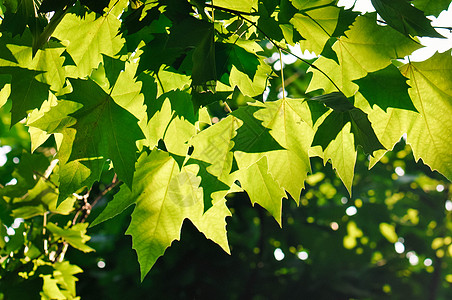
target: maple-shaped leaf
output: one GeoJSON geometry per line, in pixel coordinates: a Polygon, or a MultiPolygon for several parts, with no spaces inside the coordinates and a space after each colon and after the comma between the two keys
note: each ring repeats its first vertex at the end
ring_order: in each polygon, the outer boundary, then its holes
{"type": "Polygon", "coordinates": [[[125,181],[127,185],[131,186],[132,184],[137,147],[135,146],[136,141],[145,137],[137,123],[138,119],[129,112],[117,104],[110,95],[109,95],[91,79],[86,80],[78,79],[69,79],[73,88],[73,92],[65,96],[66,99],[83,104],[83,108],[70,115],[77,119],[77,123],[72,127],[77,131],[74,140],[70,160],[84,159],[95,159],[101,157],[112,159],[115,170],[120,178],[125,181]]]}
{"type": "Polygon", "coordinates": [[[89,252],[94,251],[94,249],[86,245],[86,242],[90,240],[90,237],[86,235],[86,230],[89,224],[87,223],[79,223],[69,228],[62,228],[51,222],[49,222],[45,227],[50,231],[51,231],[56,238],[61,238],[72,246],[84,252],[89,252]]]}
{"type": "Polygon", "coordinates": [[[239,179],[241,186],[248,194],[253,205],[256,203],[265,208],[273,216],[280,226],[282,226],[281,213],[282,215],[282,198],[287,196],[283,189],[269,172],[268,167],[267,157],[263,156],[261,159],[247,168],[239,170],[239,179]]]}
{"type": "Polygon", "coordinates": [[[199,186],[201,178],[197,176],[197,165],[186,166],[180,170],[176,161],[166,152],[155,150],[150,155],[142,154],[137,163],[137,172],[133,187],[133,193],[124,185],[120,191],[101,214],[92,224],[97,224],[120,213],[130,205],[137,204],[132,214],[132,221],[126,233],[132,235],[133,247],[137,252],[141,270],[141,278],[143,279],[155,262],[174,241],[180,239],[180,232],[184,219],[188,218],[205,236],[220,245],[229,254],[229,248],[226,237],[225,218],[231,214],[226,207],[224,200],[218,199],[208,211],[204,213],[203,206],[203,190],[199,186]]]}
{"type": "Polygon", "coordinates": [[[384,110],[390,107],[416,111],[416,110],[408,94],[408,90],[409,86],[406,82],[408,79],[401,74],[397,67],[392,64],[381,70],[374,72],[368,73],[366,77],[352,81],[359,85],[359,91],[368,101],[372,105],[377,105],[384,110]]]}
{"type": "Polygon", "coordinates": [[[239,71],[247,75],[251,79],[253,79],[257,71],[258,67],[260,63],[259,57],[254,53],[249,52],[243,48],[236,44],[226,43],[215,43],[216,50],[215,55],[216,55],[217,71],[220,76],[225,72],[228,72],[233,64],[239,71]]]}
{"type": "MultiPolygon", "coordinates": [[[[419,113],[404,110],[389,108],[386,113],[378,108],[369,111],[369,116],[378,137],[387,148],[391,149],[400,139],[403,134],[407,132],[407,143],[411,146],[416,160],[422,159],[433,170],[437,170],[448,178],[452,179],[452,154],[450,145],[452,144],[452,124],[450,116],[452,115],[452,58],[448,52],[442,54],[437,53],[431,58],[423,62],[414,62],[401,67],[401,73],[409,79],[408,83],[411,87],[408,91],[414,105],[419,113]]],[[[371,166],[376,163],[377,159],[371,162],[371,166]]]]}
{"type": "Polygon", "coordinates": [[[351,123],[351,131],[354,137],[355,147],[360,146],[363,148],[364,152],[372,155],[374,151],[384,148],[378,139],[367,116],[368,115],[358,108],[354,107],[346,97],[342,93],[337,92],[328,94],[312,98],[311,100],[322,102],[334,110],[326,117],[318,128],[313,141],[313,145],[320,145],[324,149],[326,149],[331,141],[339,134],[347,123],[351,123]]]}
{"type": "Polygon", "coordinates": [[[57,93],[64,93],[64,89],[66,78],[66,71],[63,66],[65,58],[61,57],[65,49],[61,43],[53,41],[47,42],[45,50],[41,50],[33,51],[33,38],[30,31],[26,30],[23,35],[12,38],[8,36],[2,36],[0,39],[0,44],[5,43],[14,57],[14,61],[0,61],[0,66],[11,67],[21,67],[26,66],[27,69],[36,70],[35,79],[41,82],[49,85],[51,90],[57,93]]]}
{"type": "Polygon", "coordinates": [[[340,10],[337,6],[323,6],[318,8],[295,14],[293,18],[289,21],[294,25],[295,28],[305,40],[300,41],[300,46],[304,49],[320,54],[325,44],[334,32],[338,21],[340,10]]]}
{"type": "Polygon", "coordinates": [[[208,168],[212,164],[202,161],[193,159],[189,159],[186,164],[187,165],[196,164],[199,168],[198,177],[199,175],[201,179],[200,186],[203,190],[204,212],[210,209],[213,205],[213,201],[212,194],[219,191],[228,191],[230,188],[230,186],[219,180],[219,178],[211,174],[208,170],[208,168]]]}
{"type": "Polygon", "coordinates": [[[331,36],[334,37],[339,37],[345,34],[345,33],[350,27],[354,22],[356,19],[360,14],[359,12],[355,11],[354,12],[352,8],[348,9],[344,9],[343,7],[340,7],[340,10],[336,28],[331,36]]]}
{"type": "Polygon", "coordinates": [[[354,174],[354,170],[357,156],[356,146],[354,140],[354,135],[350,131],[351,127],[351,123],[346,123],[344,127],[340,131],[334,139],[335,140],[331,141],[324,151],[323,156],[323,160],[325,165],[329,160],[332,166],[336,171],[338,175],[347,189],[350,195],[352,194],[352,187],[354,174]]]}
{"type": "Polygon", "coordinates": [[[191,138],[189,142],[193,147],[193,152],[190,159],[186,164],[190,164],[195,161],[204,162],[200,164],[200,169],[199,173],[202,179],[201,184],[204,190],[204,209],[206,210],[212,206],[212,201],[211,194],[216,191],[228,189],[232,185],[233,179],[230,175],[233,163],[233,156],[232,149],[234,144],[233,139],[236,135],[236,131],[240,126],[243,123],[232,116],[228,117],[202,131],[191,138]]]}
{"type": "Polygon", "coordinates": [[[261,121],[258,120],[252,115],[262,107],[248,105],[235,110],[232,115],[243,121],[243,125],[238,129],[237,134],[233,139],[234,143],[233,151],[240,151],[249,153],[266,152],[266,151],[279,150],[284,148],[269,134],[269,129],[262,126],[261,121]]]}
{"type": "Polygon", "coordinates": [[[96,68],[102,60],[102,54],[114,57],[122,48],[124,41],[118,33],[121,23],[112,10],[100,17],[96,17],[95,12],[88,13],[81,17],[71,13],[66,14],[55,30],[53,36],[60,40],[68,43],[67,50],[77,67],[72,67],[67,70],[75,77],[83,77],[91,73],[91,69],[96,68]]]}
{"type": "MultiPolygon", "coordinates": [[[[246,74],[242,72],[233,64],[229,76],[229,85],[232,87],[238,87],[241,92],[246,96],[253,97],[257,96],[263,93],[268,84],[268,79],[273,69],[260,57],[259,62],[260,63],[254,76],[254,78],[251,78],[246,74]]],[[[258,51],[257,49],[254,51],[258,51]]]]}
{"type": "MultiPolygon", "coordinates": [[[[308,151],[311,145],[314,133],[310,125],[303,120],[309,111],[307,103],[300,99],[293,99],[286,98],[272,102],[266,102],[264,108],[257,111],[254,115],[257,119],[263,121],[262,125],[270,129],[270,133],[273,137],[285,150],[270,151],[265,153],[268,160],[268,171],[279,184],[283,188],[290,193],[297,203],[307,175],[307,173],[311,171],[308,151]]],[[[242,160],[239,164],[243,164],[242,160]]]]}
{"type": "Polygon", "coordinates": [[[90,188],[94,182],[99,180],[105,164],[106,159],[102,157],[92,158],[85,158],[69,161],[70,156],[72,152],[74,140],[77,132],[74,128],[64,128],[61,132],[63,136],[61,143],[61,145],[58,150],[58,157],[60,165],[59,168],[59,186],[58,205],[69,196],[85,187],[90,188]]]}
{"type": "Polygon", "coordinates": [[[442,11],[447,10],[450,5],[451,1],[449,0],[413,0],[412,2],[415,7],[423,11],[425,11],[424,12],[426,16],[431,15],[433,15],[437,17],[442,11]]]}
{"type": "Polygon", "coordinates": [[[228,182],[229,174],[231,170],[233,159],[233,155],[232,150],[235,145],[234,140],[238,133],[239,127],[244,123],[232,116],[228,116],[228,117],[215,124],[195,135],[190,141],[190,143],[194,148],[191,158],[211,164],[207,169],[211,174],[217,177],[221,180],[228,182]]]}
{"type": "MultiPolygon", "coordinates": [[[[338,64],[332,60],[321,57],[314,62],[315,66],[327,74],[336,84],[347,97],[354,95],[358,90],[358,86],[351,81],[353,80],[365,77],[369,72],[374,72],[384,68],[391,64],[392,59],[402,58],[422,46],[388,26],[380,26],[376,24],[376,13],[363,15],[358,17],[351,28],[345,32],[345,36],[341,36],[331,48],[336,52],[339,62],[338,64]]],[[[308,87],[307,92],[319,89],[324,89],[326,93],[338,90],[324,75],[312,67],[307,70],[313,73],[313,76],[308,87]]]]}
{"type": "Polygon", "coordinates": [[[0,74],[3,74],[11,76],[11,90],[9,98],[12,102],[11,111],[11,126],[15,124],[25,117],[26,117],[28,111],[40,107],[44,101],[48,99],[49,93],[49,85],[36,80],[36,76],[43,72],[15,67],[0,67],[0,74]]]}
{"type": "Polygon", "coordinates": [[[223,0],[217,0],[214,4],[219,7],[220,7],[237,11],[246,13],[250,13],[257,10],[258,5],[258,1],[256,0],[239,0],[235,1],[223,0]]]}
{"type": "Polygon", "coordinates": [[[380,16],[392,27],[405,35],[437,37],[442,38],[443,36],[438,33],[431,25],[431,21],[425,17],[424,12],[418,9],[405,0],[371,0],[372,4],[380,16]]]}

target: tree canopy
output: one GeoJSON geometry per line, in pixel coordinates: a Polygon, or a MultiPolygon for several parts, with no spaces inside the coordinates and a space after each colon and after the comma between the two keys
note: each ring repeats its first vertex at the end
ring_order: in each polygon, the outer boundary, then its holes
{"type": "MultiPolygon", "coordinates": [[[[75,284],[82,269],[66,258],[71,248],[87,253],[97,249],[89,235],[108,222],[132,216],[126,232],[138,257],[142,281],[171,244],[180,239],[183,225],[189,221],[197,230],[229,254],[238,236],[225,230],[236,213],[248,222],[257,218],[238,198],[260,206],[282,226],[307,226],[296,235],[319,236],[310,246],[319,250],[318,259],[329,259],[320,250],[339,228],[334,245],[345,258],[352,253],[380,266],[388,266],[393,258],[386,247],[411,247],[410,257],[433,261],[408,272],[424,272],[452,283],[452,272],[447,271],[452,251],[449,181],[452,177],[452,53],[437,53],[423,62],[411,62],[408,55],[421,47],[418,37],[443,38],[426,16],[437,16],[452,3],[447,1],[371,0],[376,12],[362,13],[340,7],[335,0],[215,0],[211,1],[141,0],[7,0],[0,4],[0,150],[7,156],[0,170],[0,299],[18,299],[24,283],[34,287],[37,299],[77,299],[75,284]],[[340,208],[354,197],[353,209],[360,209],[360,218],[340,208]],[[316,53],[315,60],[304,59],[295,49],[316,53]],[[290,58],[297,62],[292,65],[283,65],[290,58]],[[322,229],[312,231],[312,223],[322,229]],[[409,156],[410,162],[400,160],[409,156]]],[[[391,294],[391,288],[376,274],[365,274],[377,277],[378,294],[369,286],[344,293],[344,297],[365,298],[391,294]]],[[[306,257],[308,246],[284,244],[276,237],[272,246],[306,257]]],[[[428,297],[449,296],[436,285],[428,297]]],[[[259,213],[258,224],[264,211],[255,208],[259,213]]]]}

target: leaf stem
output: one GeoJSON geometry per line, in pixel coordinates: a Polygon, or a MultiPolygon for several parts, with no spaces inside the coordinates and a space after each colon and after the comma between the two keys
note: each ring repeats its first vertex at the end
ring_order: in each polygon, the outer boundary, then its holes
{"type": "Polygon", "coordinates": [[[283,64],[282,53],[281,49],[278,48],[278,50],[280,58],[281,74],[281,79],[282,91],[283,95],[282,99],[285,100],[285,84],[283,68],[284,68],[283,64]]]}

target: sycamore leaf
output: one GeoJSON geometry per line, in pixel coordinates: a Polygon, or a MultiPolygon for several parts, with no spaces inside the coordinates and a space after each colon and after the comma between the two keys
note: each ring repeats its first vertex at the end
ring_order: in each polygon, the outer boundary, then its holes
{"type": "Polygon", "coordinates": [[[422,11],[416,8],[407,1],[405,0],[371,0],[372,4],[380,16],[392,27],[405,35],[437,37],[441,38],[442,36],[430,25],[431,21],[427,19],[422,11]]]}
{"type": "Polygon", "coordinates": [[[42,72],[15,67],[0,67],[0,74],[11,74],[11,90],[9,98],[12,102],[11,111],[11,126],[15,124],[25,117],[27,116],[27,111],[40,107],[44,101],[48,99],[49,91],[49,86],[36,80],[35,76],[42,72]]]}
{"type": "Polygon", "coordinates": [[[39,275],[43,280],[43,285],[41,293],[40,291],[41,299],[51,299],[62,300],[67,299],[60,289],[58,285],[58,281],[56,279],[52,278],[52,275],[45,275],[41,274],[39,275]]]}
{"type": "Polygon", "coordinates": [[[88,223],[79,223],[71,227],[65,228],[64,229],[51,222],[49,222],[46,227],[50,231],[51,231],[56,238],[61,238],[75,248],[80,250],[84,252],[89,252],[94,251],[94,249],[86,245],[86,242],[90,240],[90,237],[86,235],[86,230],[88,226],[88,223]]]}
{"type": "Polygon", "coordinates": [[[267,64],[261,59],[259,61],[260,63],[255,74],[254,78],[251,78],[246,74],[242,72],[234,65],[233,65],[229,75],[229,83],[231,87],[237,86],[243,94],[250,97],[254,97],[263,93],[268,84],[268,78],[272,71],[271,67],[267,64]]]}
{"type": "Polygon", "coordinates": [[[243,122],[232,116],[228,116],[228,117],[202,131],[193,137],[190,141],[190,143],[194,148],[191,158],[209,163],[210,165],[207,169],[208,172],[230,185],[228,180],[233,161],[233,157],[232,150],[234,146],[234,138],[237,136],[239,128],[243,122]]]}
{"type": "Polygon", "coordinates": [[[165,152],[154,150],[150,155],[142,154],[137,164],[137,174],[133,186],[132,193],[125,185],[110,203],[102,214],[92,224],[97,224],[102,221],[116,215],[132,204],[136,204],[132,217],[131,223],[126,233],[132,235],[133,247],[137,252],[141,270],[142,280],[152,266],[174,240],[179,240],[182,223],[187,218],[191,220],[193,224],[209,238],[220,245],[228,253],[229,249],[226,238],[225,217],[231,214],[225,206],[224,201],[216,201],[210,209],[204,213],[203,206],[203,189],[199,187],[201,179],[197,175],[197,169],[196,165],[185,166],[180,170],[175,160],[165,152]]]}
{"type": "Polygon", "coordinates": [[[198,90],[210,90],[215,91],[215,85],[217,78],[216,68],[215,63],[215,53],[214,30],[213,26],[209,26],[203,33],[201,42],[197,46],[193,52],[192,57],[193,65],[191,78],[193,87],[198,90]]]}
{"type": "MultiPolygon", "coordinates": [[[[407,143],[411,145],[416,160],[422,159],[433,170],[437,170],[448,178],[452,179],[452,155],[451,151],[452,137],[452,123],[450,117],[452,113],[452,58],[448,52],[441,54],[437,53],[431,58],[423,62],[414,62],[401,67],[402,74],[408,78],[410,86],[409,94],[418,113],[397,109],[388,108],[386,113],[377,108],[369,112],[369,117],[374,125],[377,135],[384,145],[389,149],[399,140],[403,133],[407,133],[407,143]]],[[[371,166],[376,162],[372,161],[371,166]]]]}
{"type": "Polygon", "coordinates": [[[166,151],[179,156],[184,157],[187,155],[189,146],[189,140],[195,135],[196,131],[196,127],[185,119],[177,117],[174,117],[166,129],[165,134],[163,140],[166,147],[166,151]]]}
{"type": "Polygon", "coordinates": [[[342,8],[344,7],[340,7],[340,10],[337,25],[335,29],[335,30],[331,36],[334,37],[339,37],[345,34],[345,33],[350,27],[354,22],[356,19],[360,14],[359,12],[353,11],[353,8],[347,9],[342,8]]]}
{"type": "Polygon", "coordinates": [[[115,84],[121,72],[125,70],[125,62],[119,59],[115,59],[107,55],[103,55],[103,65],[105,70],[105,74],[111,87],[115,86],[115,84]]]}
{"type": "Polygon", "coordinates": [[[258,56],[254,53],[249,52],[243,48],[235,44],[225,43],[216,43],[216,55],[218,75],[222,74],[231,68],[231,65],[235,66],[239,71],[247,75],[251,79],[253,79],[255,75],[260,64],[260,60],[258,56]]]}
{"type": "Polygon", "coordinates": [[[311,100],[318,100],[334,110],[324,119],[324,120],[318,128],[313,141],[313,145],[320,145],[325,150],[330,143],[342,130],[347,123],[351,123],[351,133],[353,134],[355,147],[361,146],[365,152],[371,155],[378,149],[385,149],[379,141],[366,114],[358,108],[354,107],[346,97],[342,93],[336,92],[332,93],[312,98],[311,100]]]}
{"type": "Polygon", "coordinates": [[[68,161],[71,154],[76,132],[73,128],[66,128],[62,131],[63,137],[59,150],[58,157],[60,162],[59,175],[59,190],[58,205],[65,199],[73,193],[78,191],[80,189],[86,187],[90,188],[94,182],[99,180],[102,171],[105,163],[105,158],[87,158],[70,161],[68,161]]]}
{"type": "MultiPolygon", "coordinates": [[[[336,53],[340,64],[338,64],[331,60],[321,57],[314,64],[326,73],[336,84],[347,97],[354,95],[358,89],[358,86],[352,82],[352,80],[364,77],[370,72],[375,72],[391,64],[391,60],[403,57],[410,54],[421,46],[412,40],[404,36],[388,26],[378,26],[376,23],[376,13],[363,15],[358,17],[349,31],[345,32],[345,36],[339,38],[332,48],[336,53]]],[[[336,87],[322,74],[313,68],[309,68],[308,71],[314,73],[307,90],[309,92],[318,89],[323,89],[327,92],[337,91],[336,87]]]]}
{"type": "Polygon", "coordinates": [[[354,174],[354,170],[356,161],[357,154],[356,150],[356,146],[354,142],[354,135],[350,131],[351,127],[351,123],[347,123],[338,134],[335,139],[331,142],[325,150],[323,156],[324,163],[330,160],[332,166],[335,170],[347,189],[350,195],[351,195],[354,174]]]}
{"type": "Polygon", "coordinates": [[[337,6],[327,6],[295,14],[291,21],[291,22],[300,34],[305,40],[300,41],[300,45],[302,49],[306,49],[317,54],[320,54],[325,44],[334,32],[337,24],[340,10],[337,6]]]}
{"type": "Polygon", "coordinates": [[[77,132],[73,144],[73,148],[70,156],[70,160],[84,159],[96,159],[100,157],[111,158],[115,169],[118,175],[127,185],[131,186],[133,178],[134,166],[136,159],[136,141],[144,137],[142,132],[137,123],[138,119],[134,117],[131,113],[121,107],[92,80],[72,79],[70,81],[74,91],[64,97],[67,99],[83,104],[83,107],[71,115],[78,121],[73,127],[77,132]]]}
{"type": "Polygon", "coordinates": [[[390,107],[416,111],[416,110],[408,94],[408,90],[409,86],[406,82],[408,79],[402,75],[400,73],[396,66],[392,64],[381,70],[374,72],[368,73],[366,77],[352,81],[359,85],[359,91],[368,101],[372,105],[377,105],[385,111],[390,107]]]}
{"type": "Polygon", "coordinates": [[[187,165],[195,164],[199,166],[199,170],[198,174],[201,178],[200,187],[202,187],[203,191],[204,212],[210,209],[213,205],[213,201],[212,194],[219,191],[228,191],[230,188],[230,186],[219,180],[217,176],[212,175],[208,170],[208,168],[211,164],[198,160],[193,159],[189,159],[186,164],[187,165]]]}
{"type": "Polygon", "coordinates": [[[64,58],[62,55],[65,49],[63,45],[54,41],[49,41],[45,50],[39,50],[35,53],[33,53],[32,45],[32,37],[30,31],[26,30],[22,36],[11,39],[7,37],[2,36],[1,39],[7,46],[15,58],[16,62],[6,61],[1,61],[0,65],[12,67],[19,66],[26,66],[27,69],[34,70],[36,71],[35,77],[38,81],[49,85],[51,90],[57,93],[63,93],[66,77],[66,70],[63,66],[64,62],[64,58]]]}
{"type": "Polygon", "coordinates": [[[268,171],[268,166],[267,159],[265,156],[247,168],[239,170],[239,179],[241,186],[248,194],[253,205],[256,203],[260,205],[268,211],[273,216],[280,226],[282,226],[281,216],[282,212],[282,198],[287,196],[283,189],[268,171]]]}
{"type": "Polygon", "coordinates": [[[415,7],[423,11],[425,11],[424,12],[426,16],[431,15],[438,16],[443,10],[447,10],[450,5],[451,1],[449,0],[413,0],[412,2],[415,7]]]}
{"type": "Polygon", "coordinates": [[[257,0],[239,0],[235,1],[225,0],[216,0],[214,4],[217,6],[237,11],[242,12],[252,12],[253,10],[257,10],[257,6],[258,2],[257,0]]]}
{"type": "Polygon", "coordinates": [[[97,18],[95,13],[88,13],[81,17],[71,13],[67,13],[54,32],[53,36],[62,41],[68,43],[67,50],[77,67],[70,67],[71,74],[76,77],[83,77],[89,74],[94,67],[95,69],[102,60],[102,54],[113,57],[120,51],[124,43],[124,41],[118,33],[121,21],[111,12],[101,17],[97,18]],[[80,30],[81,27],[85,30],[80,30]]]}
{"type": "Polygon", "coordinates": [[[271,136],[268,129],[262,126],[261,122],[252,115],[262,107],[248,105],[235,110],[232,115],[243,121],[243,125],[238,129],[237,134],[233,139],[234,143],[233,151],[240,151],[250,153],[256,153],[283,149],[279,143],[271,136]]]}
{"type": "Polygon", "coordinates": [[[290,99],[286,98],[273,102],[269,102],[265,103],[265,108],[257,111],[254,115],[257,119],[263,121],[263,125],[271,130],[270,133],[273,137],[285,150],[279,150],[266,152],[268,163],[268,171],[279,184],[283,188],[290,193],[297,203],[302,189],[304,188],[304,182],[310,169],[310,164],[308,152],[312,142],[314,132],[309,124],[303,121],[304,116],[308,111],[307,104],[299,99],[290,99]]]}

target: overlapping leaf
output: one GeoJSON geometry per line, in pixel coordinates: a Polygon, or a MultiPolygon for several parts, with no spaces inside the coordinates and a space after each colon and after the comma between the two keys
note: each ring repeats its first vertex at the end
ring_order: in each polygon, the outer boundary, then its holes
{"type": "Polygon", "coordinates": [[[401,68],[402,74],[409,78],[410,89],[409,94],[419,114],[397,109],[390,109],[385,113],[377,109],[370,113],[369,117],[374,125],[375,131],[384,145],[390,149],[399,140],[403,133],[407,133],[407,141],[411,146],[416,159],[421,159],[433,169],[438,171],[450,179],[452,175],[451,145],[452,129],[452,123],[449,117],[452,112],[452,89],[451,82],[452,59],[449,53],[437,54],[424,62],[408,64],[401,68]]]}
{"type": "Polygon", "coordinates": [[[101,157],[112,159],[115,170],[120,178],[130,186],[132,185],[133,175],[137,149],[135,144],[137,140],[145,137],[137,124],[138,120],[129,112],[115,103],[112,97],[91,80],[72,79],[70,81],[74,91],[66,96],[66,99],[83,104],[83,108],[70,115],[77,119],[77,123],[72,127],[76,132],[71,153],[69,160],[86,159],[97,159],[101,157]]]}
{"type": "Polygon", "coordinates": [[[155,150],[149,155],[143,154],[138,161],[136,179],[133,186],[132,193],[125,185],[94,223],[95,224],[116,215],[132,204],[136,204],[127,233],[132,236],[134,249],[136,249],[141,268],[142,280],[158,258],[172,242],[180,238],[180,232],[183,221],[187,218],[191,220],[193,224],[209,238],[219,244],[228,253],[229,249],[226,237],[225,223],[224,219],[231,214],[222,199],[217,200],[209,210],[203,214],[203,189],[199,187],[201,178],[197,176],[198,167],[192,165],[179,169],[178,165],[174,159],[165,152],[155,150]]]}

